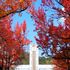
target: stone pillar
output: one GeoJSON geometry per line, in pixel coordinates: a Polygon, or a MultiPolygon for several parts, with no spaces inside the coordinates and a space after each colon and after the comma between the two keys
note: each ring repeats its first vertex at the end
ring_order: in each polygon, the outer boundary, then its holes
{"type": "Polygon", "coordinates": [[[30,65],[31,69],[29,70],[38,70],[38,61],[39,63],[38,58],[38,49],[36,44],[31,44],[30,47],[30,65]]]}

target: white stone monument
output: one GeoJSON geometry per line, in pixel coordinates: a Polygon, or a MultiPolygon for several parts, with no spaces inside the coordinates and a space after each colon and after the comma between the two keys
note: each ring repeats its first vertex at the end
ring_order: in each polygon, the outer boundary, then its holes
{"type": "Polygon", "coordinates": [[[54,65],[39,65],[39,58],[38,53],[38,49],[36,44],[30,44],[30,60],[29,58],[30,62],[29,65],[19,65],[14,69],[17,70],[53,70],[54,65]]]}
{"type": "Polygon", "coordinates": [[[38,70],[38,66],[39,64],[38,61],[39,63],[38,58],[38,49],[36,44],[30,44],[30,67],[31,69],[29,70],[38,70]]]}

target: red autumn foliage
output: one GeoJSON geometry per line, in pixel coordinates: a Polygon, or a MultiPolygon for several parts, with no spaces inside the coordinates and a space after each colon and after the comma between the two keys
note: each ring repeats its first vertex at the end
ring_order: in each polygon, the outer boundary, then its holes
{"type": "Polygon", "coordinates": [[[36,1],[34,0],[0,0],[0,18],[2,18],[10,14],[18,12],[16,13],[18,13],[25,10],[29,7],[31,6],[32,2],[36,1]]]}
{"type": "Polygon", "coordinates": [[[66,12],[70,12],[70,0],[60,0],[60,2],[64,7],[66,12]]]}
{"type": "MultiPolygon", "coordinates": [[[[36,40],[39,46],[40,47],[44,50],[44,54],[46,54],[48,56],[53,58],[52,62],[56,65],[54,69],[55,70],[70,70],[70,17],[69,10],[70,10],[69,8],[70,6],[67,6],[67,4],[70,4],[70,2],[66,2],[69,1],[70,1],[70,0],[62,0],[62,2],[61,2],[65,9],[65,11],[61,10],[63,9],[56,8],[54,4],[52,6],[51,4],[52,8],[51,6],[52,9],[57,11],[58,12],[54,15],[56,15],[57,13],[58,17],[64,17],[65,19],[64,23],[63,24],[61,23],[57,25],[59,26],[55,26],[53,20],[53,18],[49,19],[49,21],[47,21],[46,12],[43,8],[38,8],[40,9],[36,10],[33,8],[33,11],[32,9],[29,11],[32,15],[33,20],[34,18],[36,28],[35,30],[37,33],[38,37],[35,37],[36,40]],[[65,2],[67,3],[63,3],[63,1],[65,2]]],[[[50,0],[52,1],[48,0],[43,0],[41,1],[46,4],[43,4],[47,7],[47,6],[50,7],[50,5],[50,4],[47,5],[46,3],[50,3],[48,2],[52,3],[54,1],[50,0]]],[[[61,3],[59,2],[58,2],[59,4],[61,3]]],[[[43,7],[42,5],[41,7],[43,7]]]]}
{"type": "Polygon", "coordinates": [[[23,52],[24,51],[23,48],[24,45],[27,45],[31,42],[26,38],[25,33],[26,35],[25,31],[26,33],[26,22],[24,21],[21,25],[17,24],[16,25],[14,32],[11,27],[11,22],[12,24],[10,17],[6,17],[2,20],[0,20],[0,65],[1,67],[7,69],[5,68],[9,69],[7,68],[12,67],[10,66],[16,64],[17,61],[20,60],[20,56],[23,52]]]}
{"type": "Polygon", "coordinates": [[[25,34],[26,26],[26,21],[24,21],[22,25],[22,27],[25,34]]]}

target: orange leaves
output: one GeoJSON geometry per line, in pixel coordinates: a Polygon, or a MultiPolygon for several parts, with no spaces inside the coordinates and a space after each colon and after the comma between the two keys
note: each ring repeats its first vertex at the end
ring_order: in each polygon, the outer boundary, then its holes
{"type": "MultiPolygon", "coordinates": [[[[70,59],[68,56],[69,56],[68,53],[70,50],[70,0],[60,0],[62,5],[64,6],[65,11],[62,11],[61,8],[57,8],[53,3],[55,3],[51,0],[42,0],[43,5],[37,10],[36,11],[34,7],[33,6],[30,10],[30,14],[31,13],[33,20],[34,18],[36,28],[35,31],[36,31],[38,36],[34,38],[36,39],[36,41],[40,48],[41,47],[44,51],[44,53],[52,57],[54,58],[52,59],[56,59],[55,63],[53,64],[60,66],[62,67],[58,67],[58,70],[62,70],[64,69],[63,67],[67,68],[65,67],[69,66],[69,64],[70,62],[66,62],[70,59]],[[47,14],[44,12],[47,12],[47,9],[54,10],[55,15],[53,19],[53,13],[52,16],[48,16],[50,17],[49,20],[46,17],[47,14]],[[64,20],[63,24],[58,21],[60,17],[64,17],[65,20],[64,20]],[[56,22],[53,20],[58,19],[56,22]],[[69,49],[67,50],[66,50],[67,47],[69,49]],[[46,8],[45,9],[45,10],[42,9],[46,8]],[[66,49],[64,50],[63,48],[64,48],[66,49]],[[49,53],[50,51],[50,55],[49,53]],[[56,58],[57,56],[57,60],[56,58]],[[60,58],[61,57],[63,58],[60,58]]],[[[56,2],[60,4],[57,0],[56,2]]],[[[67,70],[66,68],[65,70],[67,70]]]]}
{"type": "Polygon", "coordinates": [[[69,34],[65,29],[61,34],[61,36],[65,39],[69,37],[70,35],[67,34],[69,34]]]}
{"type": "Polygon", "coordinates": [[[7,1],[9,0],[4,1],[9,5],[11,5],[12,1],[11,0],[7,1]]]}
{"type": "Polygon", "coordinates": [[[51,0],[42,0],[43,5],[47,5],[48,6],[53,5],[53,1],[51,0]]]}
{"type": "Polygon", "coordinates": [[[43,5],[46,5],[46,0],[42,0],[43,5]]]}
{"type": "Polygon", "coordinates": [[[14,55],[16,54],[16,51],[13,47],[11,54],[14,55]]]}
{"type": "Polygon", "coordinates": [[[56,65],[55,66],[53,69],[56,70],[67,70],[67,66],[64,62],[64,60],[59,59],[55,60],[57,59],[52,59],[52,63],[56,65]],[[63,67],[62,68],[62,66],[63,66],[63,67]]]}
{"type": "Polygon", "coordinates": [[[40,8],[39,7],[37,15],[39,19],[43,22],[46,20],[46,16],[44,15],[46,15],[44,9],[40,8]]]}
{"type": "Polygon", "coordinates": [[[28,45],[31,41],[27,39],[25,39],[24,42],[25,45],[28,45]]]}
{"type": "Polygon", "coordinates": [[[19,0],[19,2],[23,2],[25,0],[19,0]]]}
{"type": "Polygon", "coordinates": [[[34,16],[36,13],[34,6],[30,6],[32,7],[28,10],[30,14],[34,16]]]}
{"type": "Polygon", "coordinates": [[[22,10],[23,11],[32,4],[33,0],[0,0],[0,18],[6,17],[2,20],[0,20],[0,54],[1,56],[0,61],[2,61],[3,58],[4,59],[2,64],[2,62],[0,64],[1,65],[5,65],[7,68],[7,65],[12,65],[13,61],[15,63],[19,58],[23,51],[23,47],[24,45],[28,45],[30,42],[31,41],[27,39],[25,33],[26,35],[26,21],[25,21],[20,25],[17,23],[15,27],[15,30],[12,30],[11,23],[12,23],[10,17],[12,16],[8,16],[9,14],[19,12],[22,10]]]}
{"type": "Polygon", "coordinates": [[[68,48],[64,48],[63,50],[62,48],[62,51],[56,53],[56,57],[55,55],[53,59],[52,58],[52,62],[55,66],[56,65],[54,69],[55,70],[67,70],[67,69],[69,65],[68,61],[69,63],[69,59],[66,58],[69,58],[69,55],[67,54],[69,52],[68,49],[70,48],[66,49],[68,48]],[[67,51],[67,53],[66,53],[65,51],[67,51]]]}
{"type": "Polygon", "coordinates": [[[22,29],[25,34],[26,28],[26,22],[25,20],[22,24],[22,29]]]}
{"type": "Polygon", "coordinates": [[[26,21],[24,21],[20,26],[18,23],[16,24],[15,33],[15,37],[16,37],[18,42],[20,42],[20,44],[24,45],[28,45],[30,43],[30,39],[29,41],[25,36],[26,32],[26,21]]]}
{"type": "Polygon", "coordinates": [[[33,3],[31,2],[35,2],[32,0],[4,0],[6,1],[0,0],[0,18],[5,17],[10,14],[13,14],[17,12],[18,10],[20,12],[22,9],[24,11],[26,9],[33,3]]]}
{"type": "MultiPolygon", "coordinates": [[[[36,11],[34,7],[33,5],[29,11],[33,16],[34,18],[35,16],[35,14],[40,21],[41,19],[41,22],[44,22],[46,18],[44,9],[40,8],[36,11]]],[[[37,20],[36,18],[35,20],[37,20]]]]}
{"type": "Polygon", "coordinates": [[[21,25],[20,27],[18,23],[17,22],[15,30],[15,34],[19,37],[22,31],[21,29],[21,25]]]}
{"type": "MultiPolygon", "coordinates": [[[[6,63],[10,65],[11,65],[13,61],[15,63],[19,58],[23,51],[23,47],[24,45],[28,45],[30,42],[31,41],[27,39],[25,34],[26,32],[26,21],[25,21],[20,25],[17,23],[15,27],[15,30],[12,30],[11,25],[11,21],[10,17],[8,17],[4,18],[4,19],[0,21],[0,53],[1,57],[2,55],[4,56],[0,59],[5,59],[4,60],[6,62],[4,63],[6,67],[6,63]],[[9,64],[6,57],[9,57],[11,59],[7,59],[11,61],[9,64]],[[5,57],[6,58],[4,58],[4,57],[5,57]]],[[[1,65],[2,65],[2,64],[1,63],[1,65]]],[[[1,60],[1,61],[2,61],[2,60],[1,60]]]]}
{"type": "Polygon", "coordinates": [[[70,10],[70,0],[60,0],[60,1],[64,7],[67,13],[68,12],[69,14],[70,10]]]}
{"type": "Polygon", "coordinates": [[[15,33],[18,37],[22,35],[20,34],[24,34],[26,30],[26,21],[24,21],[20,26],[18,23],[16,24],[15,33]]]}
{"type": "Polygon", "coordinates": [[[20,40],[23,45],[28,45],[31,41],[23,36],[22,37],[21,35],[20,40]]]}
{"type": "Polygon", "coordinates": [[[68,17],[67,19],[66,17],[65,24],[65,25],[69,27],[70,29],[70,17],[68,17]]]}
{"type": "Polygon", "coordinates": [[[16,24],[15,33],[16,36],[14,37],[18,38],[16,39],[22,43],[22,45],[28,45],[30,43],[30,39],[29,41],[25,36],[26,32],[26,21],[24,21],[20,26],[18,23],[16,24]]]}

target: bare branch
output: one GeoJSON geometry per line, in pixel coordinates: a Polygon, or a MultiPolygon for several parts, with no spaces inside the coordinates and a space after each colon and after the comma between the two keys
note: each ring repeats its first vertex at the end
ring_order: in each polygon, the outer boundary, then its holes
{"type": "Polygon", "coordinates": [[[27,7],[23,9],[18,11],[14,10],[16,11],[12,11],[0,17],[0,19],[1,19],[11,14],[18,13],[19,13],[26,10],[28,7],[27,7]]]}

